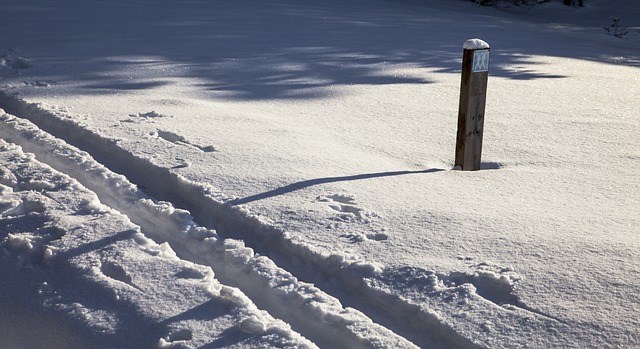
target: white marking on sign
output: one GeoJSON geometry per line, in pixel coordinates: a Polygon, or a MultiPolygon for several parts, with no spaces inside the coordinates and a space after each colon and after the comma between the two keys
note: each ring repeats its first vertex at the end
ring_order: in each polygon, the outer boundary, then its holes
{"type": "Polygon", "coordinates": [[[475,50],[474,53],[472,71],[473,73],[478,72],[484,72],[489,70],[489,50],[475,50]]]}

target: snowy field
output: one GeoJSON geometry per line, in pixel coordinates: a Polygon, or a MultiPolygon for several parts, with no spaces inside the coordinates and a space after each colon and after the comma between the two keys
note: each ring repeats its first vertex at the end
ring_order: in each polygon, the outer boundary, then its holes
{"type": "Polygon", "coordinates": [[[211,0],[159,1],[0,0],[0,333],[0,348],[640,348],[640,180],[640,3],[636,0],[586,0],[584,9],[564,6],[557,0],[531,8],[492,8],[455,0],[211,0]],[[463,42],[479,37],[491,45],[482,171],[453,170],[463,42]],[[621,38],[606,34],[614,15],[629,32],[621,38]]]}

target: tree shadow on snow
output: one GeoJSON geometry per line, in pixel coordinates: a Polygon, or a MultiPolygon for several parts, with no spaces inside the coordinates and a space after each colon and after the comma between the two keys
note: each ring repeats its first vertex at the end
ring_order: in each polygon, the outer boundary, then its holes
{"type": "Polygon", "coordinates": [[[7,6],[6,37],[38,37],[38,40],[22,40],[23,51],[40,55],[33,58],[34,70],[41,63],[55,68],[47,79],[54,81],[67,79],[69,74],[89,94],[101,94],[161,87],[173,78],[192,78],[191,84],[208,98],[249,100],[304,99],[324,98],[338,95],[334,87],[354,85],[417,85],[433,83],[431,72],[459,74],[463,42],[470,37],[480,37],[492,44],[491,75],[515,80],[558,79],[567,76],[547,72],[543,64],[531,58],[537,56],[556,56],[610,62],[609,57],[624,55],[614,47],[600,48],[588,40],[549,40],[548,33],[530,30],[529,26],[515,25],[503,15],[465,14],[465,23],[460,23],[460,11],[441,10],[434,13],[429,7],[399,2],[376,2],[370,6],[358,3],[276,0],[248,6],[234,1],[198,1],[157,3],[150,0],[142,0],[135,3],[107,2],[90,6],[78,0],[66,1],[53,7],[43,0],[27,0],[29,6],[7,6]],[[53,12],[44,18],[27,15],[39,8],[53,12]],[[426,68],[424,75],[415,69],[408,74],[406,68],[426,68]],[[30,25],[32,29],[24,34],[20,29],[30,25]],[[17,21],[37,21],[25,24],[17,21]]]}

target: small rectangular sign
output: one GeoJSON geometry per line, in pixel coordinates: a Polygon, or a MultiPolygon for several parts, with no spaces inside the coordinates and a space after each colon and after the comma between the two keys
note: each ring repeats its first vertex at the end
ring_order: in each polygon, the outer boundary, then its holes
{"type": "Polygon", "coordinates": [[[489,50],[485,49],[483,50],[478,50],[474,51],[474,54],[472,68],[472,73],[480,72],[484,72],[489,70],[489,50]]]}

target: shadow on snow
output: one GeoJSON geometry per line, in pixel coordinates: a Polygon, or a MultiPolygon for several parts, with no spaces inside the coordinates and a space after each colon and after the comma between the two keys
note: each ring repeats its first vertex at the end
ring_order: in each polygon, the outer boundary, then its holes
{"type": "Polygon", "coordinates": [[[190,1],[158,3],[144,0],[135,3],[105,2],[90,5],[78,0],[70,0],[54,6],[43,0],[27,0],[24,6],[7,6],[0,18],[8,32],[0,44],[20,45],[24,54],[40,52],[33,59],[33,66],[37,68],[39,62],[54,67],[52,81],[64,80],[68,75],[91,95],[162,87],[171,78],[191,78],[194,86],[211,98],[254,100],[323,98],[335,95],[334,86],[357,85],[422,84],[433,82],[424,74],[404,75],[403,68],[423,68],[442,73],[459,73],[463,42],[470,37],[482,37],[492,45],[491,76],[523,80],[567,77],[545,72],[544,66],[531,61],[531,57],[537,55],[559,56],[593,60],[605,60],[604,55],[594,56],[594,46],[587,42],[574,42],[569,46],[565,40],[550,40],[546,34],[495,16],[464,14],[465,25],[460,25],[460,12],[442,9],[435,13],[428,8],[399,2],[373,2],[370,7],[358,2],[322,2],[278,0],[251,6],[233,1],[190,1]],[[48,16],[27,16],[38,8],[48,12],[48,16]],[[5,38],[17,38],[15,43],[5,38]]]}
{"type": "Polygon", "coordinates": [[[305,188],[317,185],[336,182],[351,181],[376,178],[413,174],[421,174],[445,171],[444,169],[430,168],[432,169],[420,170],[413,170],[373,173],[348,176],[330,177],[319,178],[297,182],[262,193],[229,201],[226,203],[232,205],[238,205],[282,195],[305,188]]]}

